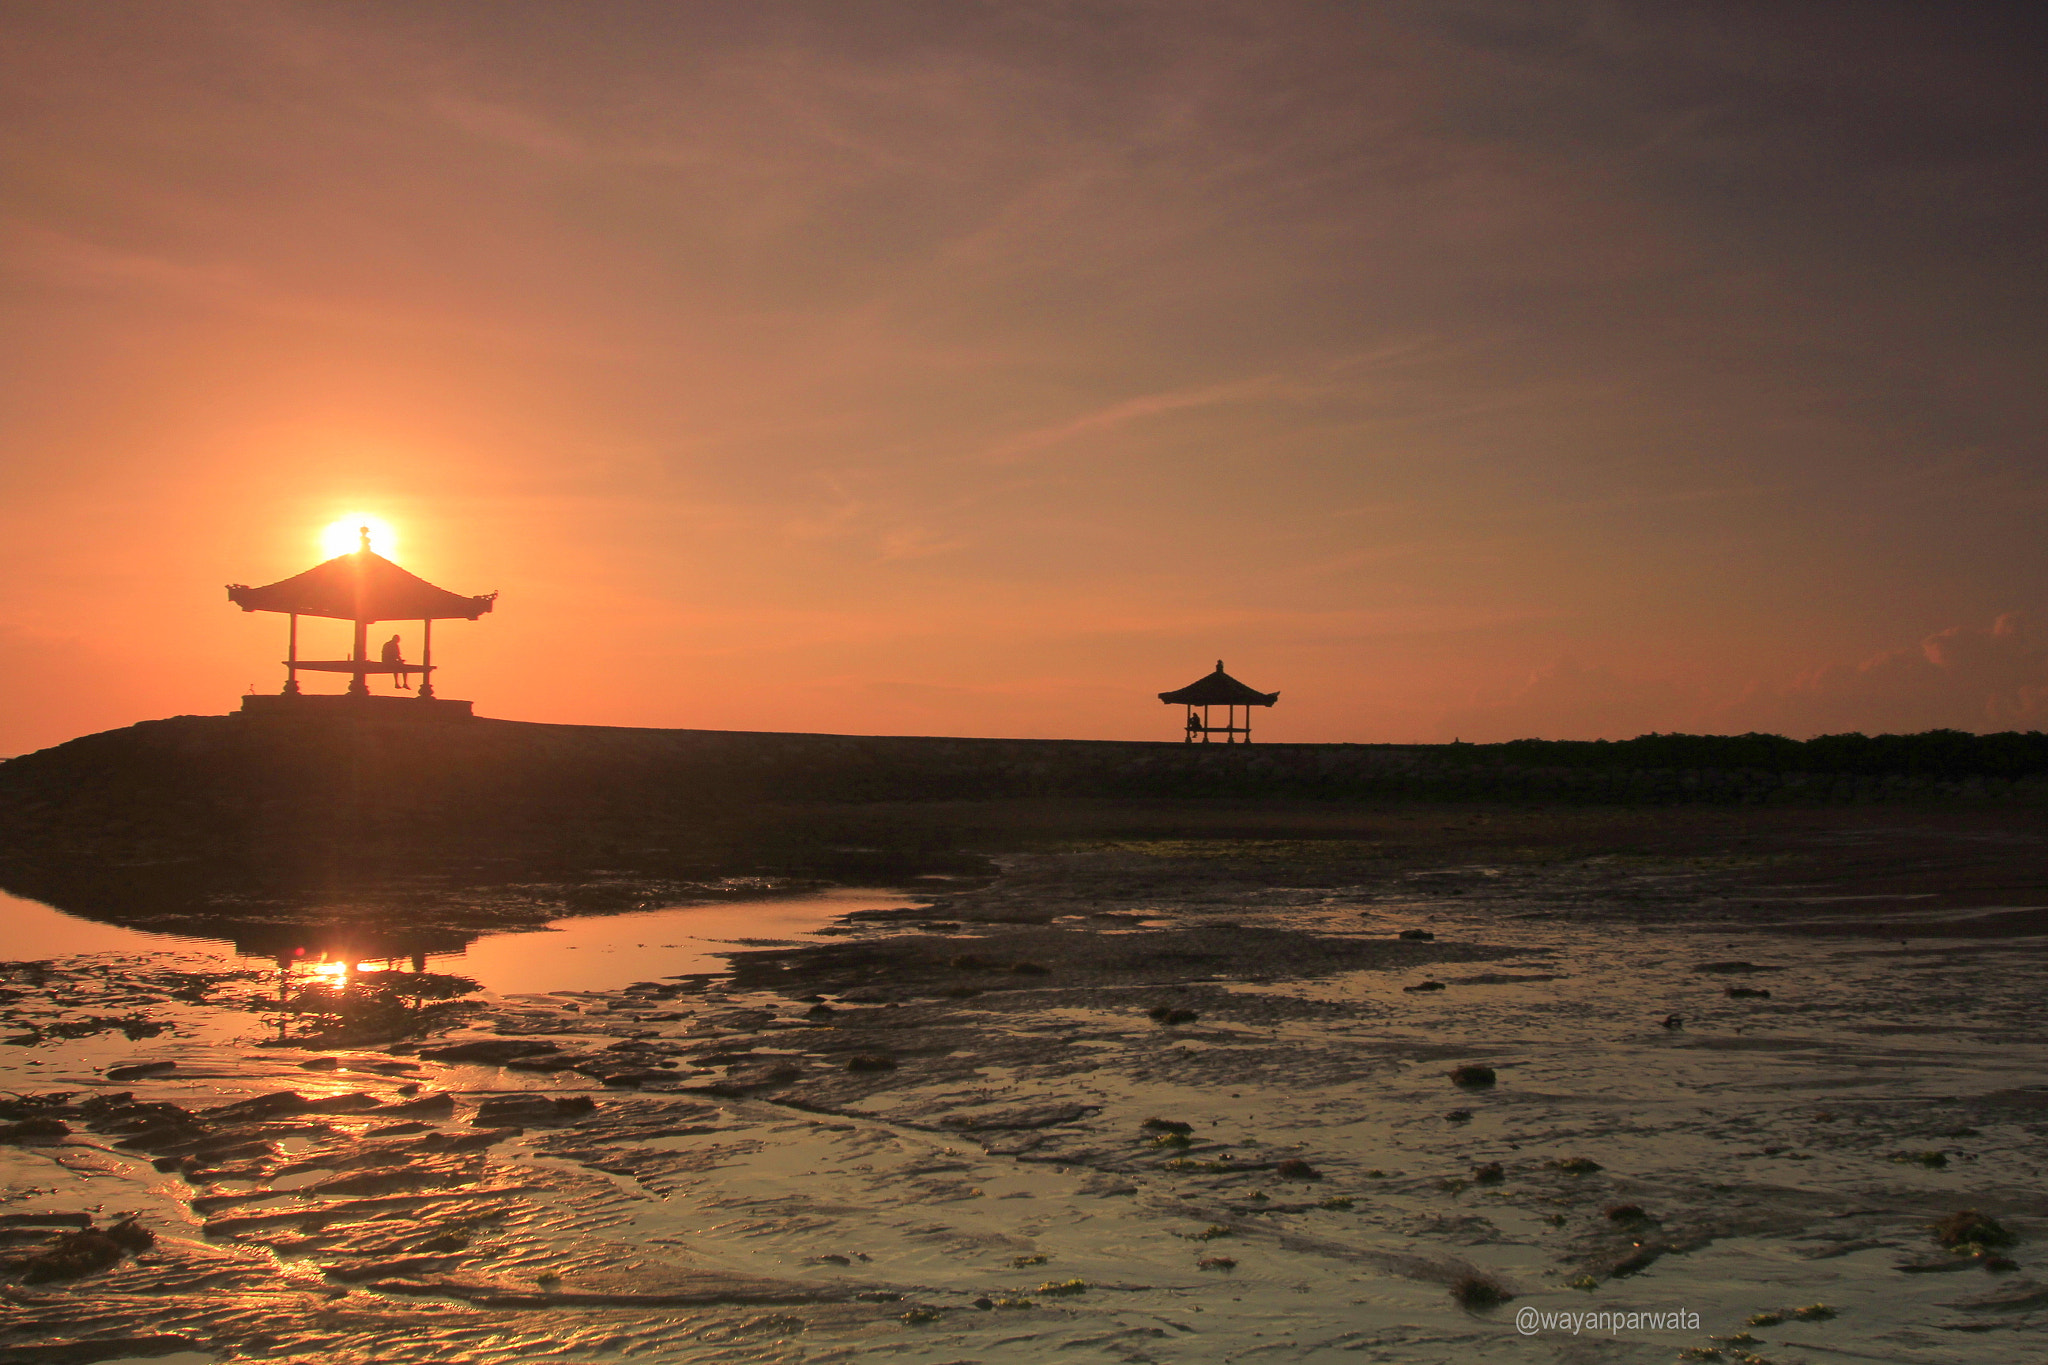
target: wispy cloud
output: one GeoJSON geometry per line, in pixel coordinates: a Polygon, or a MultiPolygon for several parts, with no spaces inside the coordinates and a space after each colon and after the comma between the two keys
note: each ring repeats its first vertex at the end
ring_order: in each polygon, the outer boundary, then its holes
{"type": "Polygon", "coordinates": [[[993,464],[1012,463],[1052,451],[1082,437],[1111,432],[1128,425],[1169,414],[1225,404],[1248,402],[1274,393],[1279,376],[1267,375],[1248,379],[1169,392],[1150,394],[1118,402],[1060,423],[1018,434],[980,453],[979,460],[993,464]]]}

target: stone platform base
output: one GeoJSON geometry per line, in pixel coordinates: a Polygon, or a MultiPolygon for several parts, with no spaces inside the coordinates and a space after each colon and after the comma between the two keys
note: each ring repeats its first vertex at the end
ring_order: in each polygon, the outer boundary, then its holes
{"type": "Polygon", "coordinates": [[[471,700],[388,696],[352,696],[345,694],[250,694],[243,697],[239,715],[250,717],[304,719],[345,717],[397,721],[458,721],[474,719],[471,700]]]}

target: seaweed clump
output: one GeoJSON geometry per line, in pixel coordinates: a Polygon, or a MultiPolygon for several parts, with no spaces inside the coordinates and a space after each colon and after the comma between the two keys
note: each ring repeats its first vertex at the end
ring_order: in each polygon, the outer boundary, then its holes
{"type": "Polygon", "coordinates": [[[141,1252],[154,1244],[154,1235],[131,1219],[103,1229],[85,1229],[62,1234],[29,1255],[12,1260],[6,1268],[24,1283],[32,1284],[81,1278],[112,1267],[126,1256],[141,1252]]]}
{"type": "Polygon", "coordinates": [[[1514,1295],[1498,1282],[1486,1276],[1471,1274],[1460,1278],[1451,1285],[1451,1296],[1465,1309],[1477,1311],[1493,1307],[1512,1299],[1514,1295]]]}
{"type": "Polygon", "coordinates": [[[1939,1245],[1961,1254],[1979,1254],[2012,1245],[2018,1239],[2008,1229],[1975,1209],[1966,1209],[1948,1215],[1931,1226],[1930,1231],[1939,1245]]]}

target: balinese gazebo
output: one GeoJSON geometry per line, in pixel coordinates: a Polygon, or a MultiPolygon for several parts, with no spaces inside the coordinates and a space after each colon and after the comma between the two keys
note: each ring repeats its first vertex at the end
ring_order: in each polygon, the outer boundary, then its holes
{"type": "Polygon", "coordinates": [[[369,529],[364,527],[358,550],[333,558],[295,576],[265,586],[227,585],[229,600],[246,612],[273,611],[290,617],[286,681],[279,697],[245,697],[244,711],[291,709],[295,700],[330,705],[340,702],[391,704],[423,711],[470,713],[470,703],[436,699],[433,686],[432,627],[434,620],[475,620],[492,610],[497,593],[464,597],[429,583],[371,550],[369,529]],[[298,655],[298,622],[302,615],[354,623],[352,656],[342,660],[306,660],[298,655]],[[423,630],[422,658],[417,662],[369,658],[368,628],[378,621],[419,621],[423,630]],[[417,697],[371,699],[367,680],[371,675],[420,675],[417,697]],[[345,695],[323,697],[303,696],[298,679],[300,672],[347,674],[351,679],[345,695]]]}
{"type": "Polygon", "coordinates": [[[1225,673],[1223,661],[1218,659],[1215,671],[1187,687],[1158,694],[1163,703],[1184,705],[1187,709],[1185,742],[1211,743],[1210,735],[1220,733],[1226,736],[1224,743],[1250,742],[1250,708],[1254,706],[1271,707],[1277,702],[1279,693],[1260,693],[1225,673]],[[1211,724],[1211,710],[1217,706],[1226,707],[1226,724],[1221,727],[1211,724]],[[1238,708],[1243,708],[1243,725],[1238,724],[1238,708]]]}

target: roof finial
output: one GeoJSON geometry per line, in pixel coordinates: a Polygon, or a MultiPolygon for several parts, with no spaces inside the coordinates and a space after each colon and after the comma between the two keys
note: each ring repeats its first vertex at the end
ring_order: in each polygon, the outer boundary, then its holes
{"type": "Polygon", "coordinates": [[[360,543],[359,552],[366,553],[371,550],[370,535],[370,528],[362,525],[359,529],[360,543]]]}
{"type": "Polygon", "coordinates": [[[1218,659],[1216,666],[1216,671],[1220,673],[1224,672],[1224,660],[1218,659]]]}

